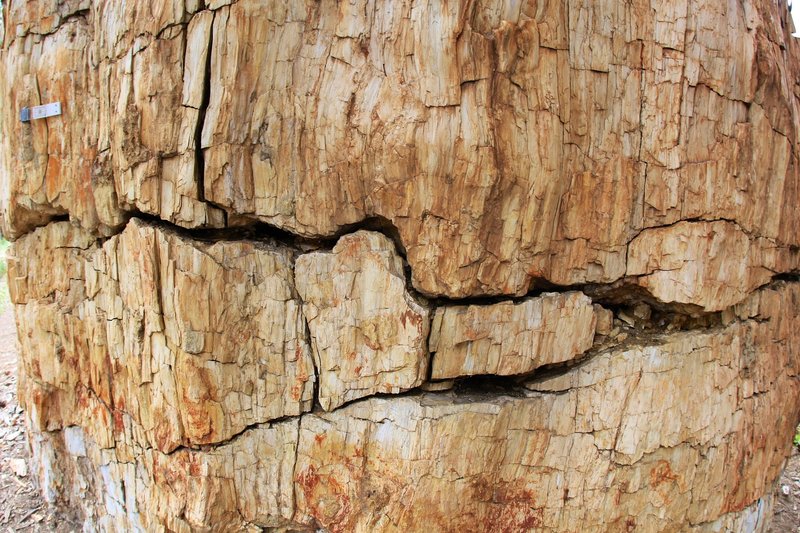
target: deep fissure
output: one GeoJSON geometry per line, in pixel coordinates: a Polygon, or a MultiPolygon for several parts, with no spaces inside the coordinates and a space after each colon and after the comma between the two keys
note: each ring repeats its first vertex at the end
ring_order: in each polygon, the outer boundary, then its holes
{"type": "Polygon", "coordinates": [[[205,202],[205,156],[202,144],[202,136],[208,107],[210,102],[211,88],[211,80],[213,41],[214,34],[213,27],[213,18],[209,28],[208,45],[205,63],[203,67],[203,86],[201,100],[194,135],[195,179],[197,190],[197,199],[201,202],[205,202]]]}

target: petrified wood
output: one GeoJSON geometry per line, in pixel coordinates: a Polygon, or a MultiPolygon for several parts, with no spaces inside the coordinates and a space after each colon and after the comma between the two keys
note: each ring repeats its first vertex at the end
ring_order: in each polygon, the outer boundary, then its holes
{"type": "Polygon", "coordinates": [[[800,414],[800,56],[784,2],[704,0],[452,0],[165,0],[4,1],[0,56],[0,232],[14,241],[8,275],[21,344],[20,389],[37,480],[48,501],[80,509],[87,530],[112,531],[538,531],[763,531],[770,520],[771,490],[787,455],[800,414]],[[20,109],[58,101],[63,114],[22,123],[20,109]]]}

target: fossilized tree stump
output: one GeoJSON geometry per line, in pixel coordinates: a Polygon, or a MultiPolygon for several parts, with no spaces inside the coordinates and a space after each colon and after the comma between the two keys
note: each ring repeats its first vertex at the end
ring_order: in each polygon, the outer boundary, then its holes
{"type": "Polygon", "coordinates": [[[785,4],[763,0],[594,1],[184,0],[5,1],[1,64],[0,225],[14,245],[8,274],[21,342],[20,387],[38,481],[48,500],[81,509],[88,529],[111,531],[325,530],[332,531],[759,531],[769,519],[771,486],[781,470],[800,411],[800,151],[800,47],[791,37],[785,4]],[[21,122],[20,109],[60,101],[62,115],[21,122]]]}

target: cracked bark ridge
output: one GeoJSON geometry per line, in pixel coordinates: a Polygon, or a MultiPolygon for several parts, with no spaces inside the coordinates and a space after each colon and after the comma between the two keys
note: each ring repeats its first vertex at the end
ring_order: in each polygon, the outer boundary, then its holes
{"type": "Polygon", "coordinates": [[[303,303],[303,311],[308,323],[314,356],[319,374],[319,401],[323,409],[331,410],[347,402],[376,393],[398,393],[421,385],[427,375],[428,363],[427,338],[430,326],[428,309],[407,291],[402,261],[391,240],[377,232],[359,231],[341,238],[330,252],[318,252],[301,255],[296,264],[297,288],[303,303]]]}
{"type": "Polygon", "coordinates": [[[627,275],[638,276],[637,283],[662,302],[693,304],[708,312],[721,311],[744,300],[752,290],[769,282],[775,273],[797,271],[800,266],[798,250],[781,247],[765,238],[751,238],[736,224],[728,221],[698,222],[683,221],[668,227],[647,229],[633,239],[628,249],[627,275]]]}
{"type": "Polygon", "coordinates": [[[0,55],[0,232],[14,240],[8,274],[21,342],[20,386],[37,477],[48,500],[82,509],[87,531],[316,530],[338,531],[517,530],[763,531],[769,519],[770,494],[800,415],[798,356],[800,352],[800,191],[798,85],[800,51],[782,2],[701,0],[393,1],[141,0],[35,0],[4,2],[0,55]],[[63,115],[22,124],[19,108],[61,100],[63,115]]]}

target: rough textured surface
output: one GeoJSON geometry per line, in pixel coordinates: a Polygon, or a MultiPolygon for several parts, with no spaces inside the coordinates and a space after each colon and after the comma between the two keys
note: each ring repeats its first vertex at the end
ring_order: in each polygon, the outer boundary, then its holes
{"type": "Polygon", "coordinates": [[[631,346],[609,350],[567,375],[528,384],[532,392],[524,397],[420,397],[397,400],[371,400],[320,417],[303,417],[297,468],[301,489],[297,512],[314,518],[331,531],[420,530],[461,531],[472,528],[492,531],[571,530],[578,524],[590,530],[631,529],[646,531],[682,530],[715,521],[722,514],[740,510],[766,491],[780,469],[768,459],[778,449],[787,450],[798,412],[784,413],[786,403],[796,406],[800,393],[796,379],[798,336],[792,333],[790,346],[775,349],[769,340],[778,338],[786,312],[796,319],[797,286],[759,293],[757,309],[776,318],[765,325],[750,320],[715,331],[664,336],[658,346],[631,346]]]}
{"type": "Polygon", "coordinates": [[[20,384],[35,472],[47,500],[81,510],[87,530],[199,531],[267,528],[328,531],[513,530],[761,531],[769,518],[771,491],[800,415],[797,355],[800,351],[800,164],[800,45],[792,39],[784,3],[763,0],[589,1],[186,0],[115,2],[102,0],[4,1],[0,54],[0,232],[15,243],[8,274],[22,347],[20,384]],[[21,107],[60,100],[63,115],[22,124],[21,107]]]}
{"type": "Polygon", "coordinates": [[[596,312],[589,297],[577,292],[546,294],[517,303],[507,302],[490,305],[450,306],[437,309],[432,325],[430,348],[432,354],[432,379],[442,379],[481,374],[512,375],[530,372],[541,366],[568,361],[581,355],[592,346],[597,321],[596,312]]]}
{"type": "MultiPolygon", "coordinates": [[[[396,226],[411,265],[413,286],[430,296],[523,295],[538,277],[559,284],[612,282],[626,276],[628,243],[643,230],[687,220],[731,220],[749,235],[782,250],[799,245],[800,225],[792,210],[799,200],[795,75],[800,48],[789,36],[784,6],[759,0],[737,3],[685,0],[667,5],[640,0],[620,6],[615,2],[514,2],[498,0],[448,3],[360,1],[344,3],[236,1],[211,3],[146,1],[119,5],[98,1],[53,3],[42,0],[7,7],[1,90],[9,112],[4,113],[2,233],[14,237],[64,213],[101,233],[119,225],[123,212],[142,211],[186,227],[217,226],[259,220],[308,236],[330,235],[369,217],[384,217],[396,226]],[[23,124],[16,119],[19,107],[52,100],[64,102],[64,118],[23,124]]],[[[772,268],[770,260],[754,252],[752,268],[772,268]]],[[[735,271],[721,271],[720,283],[738,284],[735,271]]],[[[703,294],[688,295],[692,303],[706,307],[703,294]]]]}
{"type": "Polygon", "coordinates": [[[77,427],[35,434],[34,448],[50,490],[60,489],[75,497],[97,494],[83,501],[87,514],[97,516],[102,527],[153,529],[158,523],[174,530],[207,528],[223,522],[235,530],[246,525],[320,527],[331,531],[420,530],[462,531],[477,524],[489,531],[536,529],[562,531],[580,524],[592,532],[617,528],[643,530],[755,531],[764,526],[766,502],[758,500],[780,470],[774,455],[786,453],[798,412],[785,410],[800,399],[797,322],[800,285],[794,282],[759,291],[737,310],[728,326],[656,336],[641,334],[624,345],[603,351],[568,374],[532,380],[512,394],[450,393],[364,400],[334,411],[252,428],[230,442],[205,451],[183,449],[168,455],[149,449],[140,451],[129,465],[121,447],[104,449],[77,427]]]}
{"type": "Polygon", "coordinates": [[[310,331],[312,348],[319,375],[318,399],[323,409],[331,410],[346,402],[377,393],[398,393],[421,385],[428,372],[427,338],[430,326],[428,310],[406,291],[402,261],[390,240],[380,233],[360,231],[341,238],[330,253],[309,253],[299,257],[296,266],[297,285],[310,331]]]}
{"type": "Polygon", "coordinates": [[[23,353],[37,355],[23,360],[28,387],[37,391],[26,408],[41,429],[83,424],[97,443],[109,448],[117,439],[134,446],[148,445],[167,453],[182,444],[204,444],[224,441],[252,424],[301,413],[311,408],[315,376],[299,302],[294,292],[290,253],[268,245],[250,242],[203,243],[133,220],[122,233],[99,246],[89,235],[65,222],[51,224],[28,235],[16,243],[9,274],[23,353]],[[52,249],[54,253],[41,256],[35,250],[52,249]]]}
{"type": "Polygon", "coordinates": [[[631,276],[639,276],[637,283],[649,290],[659,301],[692,304],[702,307],[706,311],[720,311],[740,302],[754,289],[769,282],[776,272],[796,271],[800,266],[798,249],[780,248],[766,238],[751,239],[738,225],[725,221],[708,222],[680,222],[672,226],[650,229],[642,232],[629,244],[627,274],[631,276]]]}

